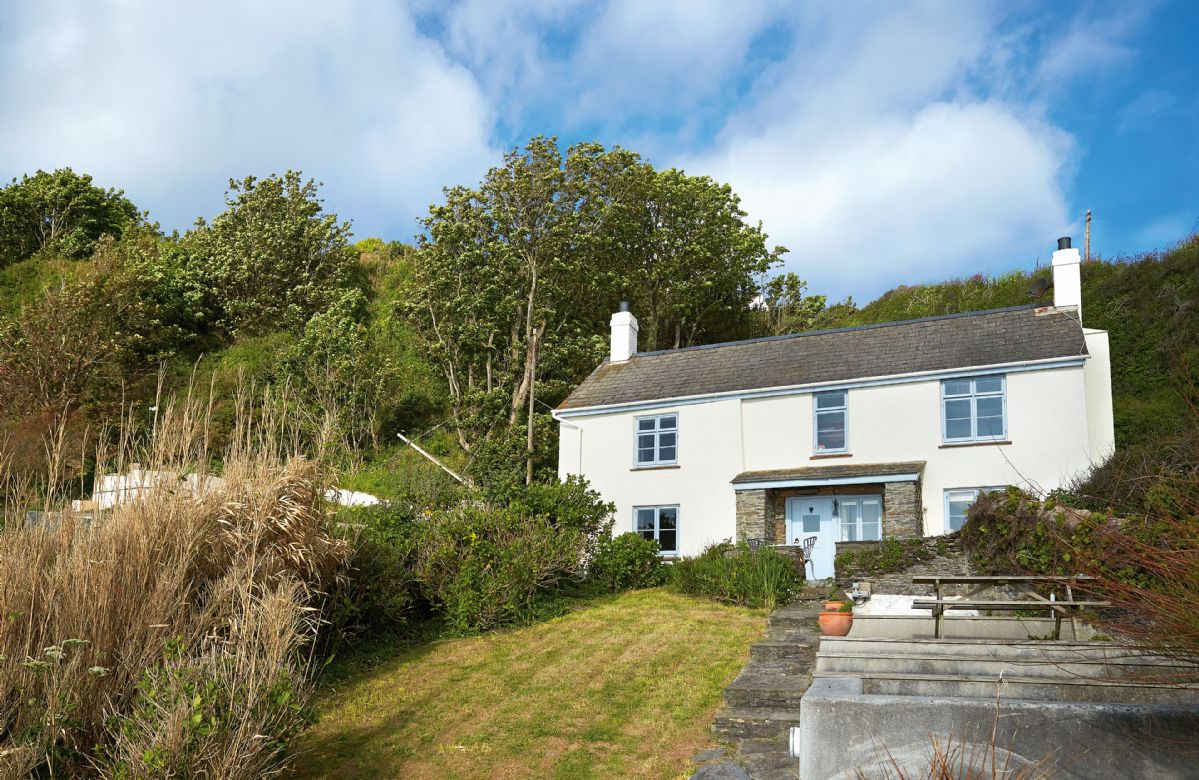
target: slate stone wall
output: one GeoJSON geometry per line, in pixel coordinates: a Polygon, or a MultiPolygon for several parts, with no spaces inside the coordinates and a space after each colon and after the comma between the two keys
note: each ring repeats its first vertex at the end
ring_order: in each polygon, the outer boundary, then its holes
{"type": "Polygon", "coordinates": [[[766,489],[737,491],[735,495],[736,529],[736,540],[741,541],[752,538],[766,539],[767,493],[766,489]]]}
{"type": "MultiPolygon", "coordinates": [[[[926,596],[934,595],[932,587],[925,585],[912,585],[911,578],[921,576],[944,576],[951,577],[974,576],[976,572],[971,567],[960,542],[960,535],[955,533],[946,536],[928,537],[921,544],[928,558],[914,563],[903,569],[881,573],[873,573],[858,567],[838,567],[835,576],[838,586],[848,588],[855,582],[869,582],[874,593],[926,596]]],[[[847,551],[868,549],[880,545],[882,542],[838,542],[835,548],[838,556],[847,551]]],[[[966,587],[948,586],[943,590],[948,595],[960,595],[966,587]]]]}
{"type": "Polygon", "coordinates": [[[920,482],[887,482],[885,486],[883,499],[884,509],[882,535],[884,539],[899,539],[916,538],[923,535],[922,509],[920,503],[920,482]]]}

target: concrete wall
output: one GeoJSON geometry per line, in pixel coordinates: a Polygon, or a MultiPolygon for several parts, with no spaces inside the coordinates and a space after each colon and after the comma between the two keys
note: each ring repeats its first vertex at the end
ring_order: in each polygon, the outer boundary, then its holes
{"type": "MultiPolygon", "coordinates": [[[[736,536],[736,500],[729,480],[742,471],[822,465],[926,460],[921,486],[919,531],[928,536],[946,531],[944,490],[954,488],[1014,485],[1049,490],[1088,470],[1096,453],[1111,446],[1110,401],[1091,397],[1105,391],[1099,377],[1106,368],[1070,367],[1007,374],[1007,419],[1010,444],[943,445],[941,434],[940,383],[938,379],[848,389],[848,456],[820,457],[813,452],[811,391],[770,398],[720,400],[674,406],[664,403],[649,411],[572,416],[562,420],[559,465],[560,475],[582,473],[617,509],[616,533],[632,530],[635,505],[676,504],[680,507],[680,551],[692,555],[708,543],[736,536]],[[679,414],[679,466],[647,470],[634,468],[634,420],[636,416],[669,412],[679,414]]],[[[915,518],[884,518],[884,523],[909,522],[916,533],[915,518]]]]}
{"type": "MultiPolygon", "coordinates": [[[[817,679],[802,698],[799,740],[801,776],[806,780],[828,780],[847,777],[880,778],[895,776],[895,763],[911,777],[925,777],[930,753],[929,734],[935,735],[943,744],[950,739],[963,756],[988,756],[994,727],[995,763],[1013,772],[1022,767],[1036,768],[1029,774],[1073,780],[1112,778],[1139,780],[1195,777],[1196,763],[1192,748],[1199,719],[1196,709],[1149,705],[996,700],[942,697],[862,695],[860,678],[817,679]]],[[[979,776],[990,777],[990,763],[979,767],[979,776]]]]}

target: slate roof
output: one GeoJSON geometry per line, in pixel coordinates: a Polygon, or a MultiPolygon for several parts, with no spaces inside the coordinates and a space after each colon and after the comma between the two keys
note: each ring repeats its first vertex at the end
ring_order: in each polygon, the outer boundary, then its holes
{"type": "Polygon", "coordinates": [[[874,464],[844,464],[742,472],[732,479],[732,484],[794,480],[823,480],[853,477],[880,477],[880,481],[886,482],[886,477],[902,474],[922,474],[926,461],[921,461],[874,464]]]}
{"type": "Polygon", "coordinates": [[[861,379],[915,372],[945,370],[1086,355],[1086,347],[1081,327],[1074,312],[1023,306],[927,318],[637,354],[624,363],[603,363],[558,407],[562,410],[719,393],[861,379]]]}

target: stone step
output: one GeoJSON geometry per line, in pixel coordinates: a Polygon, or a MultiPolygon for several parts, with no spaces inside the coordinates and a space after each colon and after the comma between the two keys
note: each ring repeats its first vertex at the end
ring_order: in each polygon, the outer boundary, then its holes
{"type": "Polygon", "coordinates": [[[802,629],[810,629],[815,630],[817,625],[818,612],[797,611],[791,612],[777,611],[768,618],[768,628],[782,628],[791,630],[802,629]]]}
{"type": "Polygon", "coordinates": [[[1110,658],[1078,658],[1068,655],[1050,659],[1034,657],[1005,657],[959,653],[953,655],[902,653],[862,655],[820,651],[817,655],[815,669],[819,672],[858,673],[895,673],[999,678],[1013,676],[1053,679],[1114,680],[1125,682],[1174,683],[1194,672],[1194,666],[1149,662],[1136,657],[1110,658]]]}
{"type": "Polygon", "coordinates": [[[799,725],[799,709],[779,710],[766,707],[757,707],[737,708],[729,707],[719,712],[715,717],[713,730],[723,736],[735,739],[761,738],[786,736],[790,727],[799,725]]]}
{"type": "Polygon", "coordinates": [[[755,660],[768,661],[774,661],[786,659],[809,659],[815,656],[815,643],[785,636],[777,638],[769,637],[750,646],[751,658],[755,660]]]}
{"type": "Polygon", "coordinates": [[[950,674],[864,673],[816,672],[813,679],[856,678],[863,680],[863,694],[906,696],[974,698],[1063,702],[1085,702],[1131,704],[1191,705],[1199,703],[1199,687],[1185,687],[1088,680],[1079,678],[1039,678],[1005,674],[1001,677],[950,674]]]}
{"type": "Polygon", "coordinates": [[[1178,663],[1167,657],[1138,650],[1110,642],[1081,642],[1034,640],[930,639],[896,639],[833,637],[821,637],[819,653],[868,656],[885,655],[911,655],[919,657],[943,656],[986,657],[998,659],[1025,659],[1052,662],[1129,659],[1139,663],[1161,663],[1172,665],[1178,663]]]}
{"type": "Polygon", "coordinates": [[[776,737],[749,739],[742,740],[738,747],[738,755],[751,780],[799,780],[799,761],[790,757],[789,751],[788,736],[784,734],[776,737]]]}
{"type": "Polygon", "coordinates": [[[810,676],[806,671],[796,672],[792,666],[769,666],[750,664],[724,690],[724,700],[728,706],[734,708],[762,708],[785,709],[798,708],[800,700],[810,684],[810,676]]]}

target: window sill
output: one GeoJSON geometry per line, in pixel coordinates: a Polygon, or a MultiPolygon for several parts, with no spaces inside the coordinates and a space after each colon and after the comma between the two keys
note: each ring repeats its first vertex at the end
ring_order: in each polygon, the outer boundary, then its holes
{"type": "Polygon", "coordinates": [[[680,469],[680,464],[664,464],[662,465],[653,465],[635,466],[630,468],[630,471],[650,471],[659,470],[680,469]]]}
{"type": "Polygon", "coordinates": [[[810,456],[810,459],[820,459],[843,458],[852,457],[852,453],[848,452],[832,452],[830,453],[815,453],[810,456]]]}
{"type": "Polygon", "coordinates": [[[939,446],[940,449],[963,447],[993,446],[998,445],[1012,445],[1011,440],[1003,440],[970,441],[964,442],[947,442],[939,446]]]}

